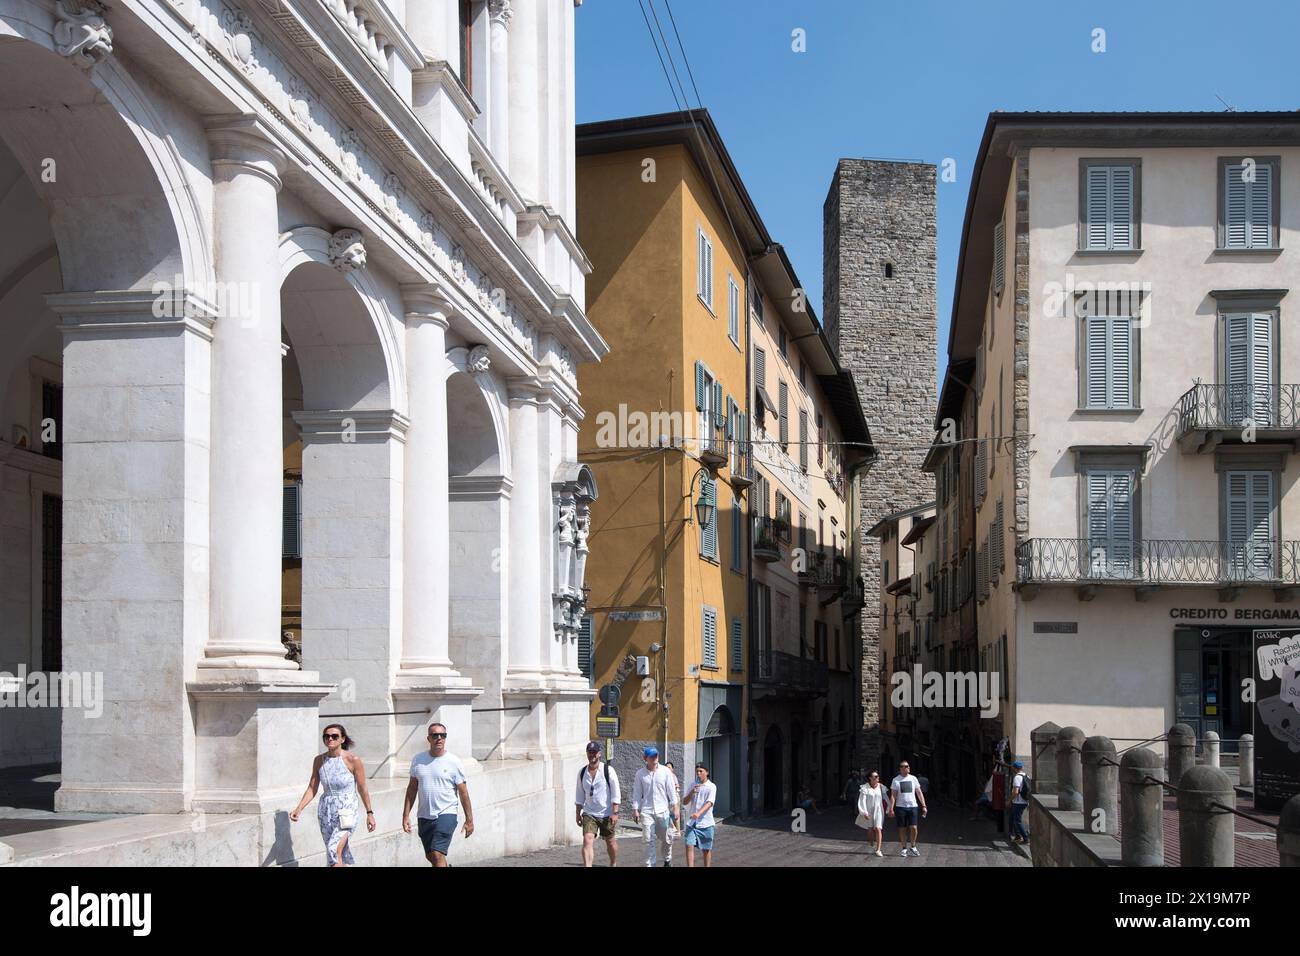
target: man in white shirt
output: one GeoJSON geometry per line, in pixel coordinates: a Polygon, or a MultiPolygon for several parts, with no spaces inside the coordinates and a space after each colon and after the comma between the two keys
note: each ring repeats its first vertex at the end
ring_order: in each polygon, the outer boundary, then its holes
{"type": "Polygon", "coordinates": [[[1024,824],[1024,816],[1027,810],[1028,800],[1024,793],[1026,789],[1025,782],[1026,776],[1023,762],[1015,761],[1012,765],[1014,772],[1012,783],[1012,843],[1030,844],[1030,836],[1024,824]]]}
{"type": "Polygon", "coordinates": [[[411,833],[409,814],[418,797],[419,808],[417,814],[418,830],[428,861],[435,867],[449,867],[446,857],[457,825],[456,803],[458,796],[465,813],[464,835],[467,839],[474,831],[473,815],[463,766],[456,756],[446,751],[447,727],[436,721],[428,726],[429,750],[412,758],[410,778],[404,801],[402,824],[404,832],[411,833]]]}
{"type": "Polygon", "coordinates": [[[696,765],[696,782],[688,791],[685,798],[692,808],[686,827],[685,842],[688,868],[694,867],[694,852],[697,846],[702,852],[704,868],[711,867],[715,822],[713,810],[716,802],[717,786],[709,780],[709,771],[702,762],[696,765]]]}
{"type": "Polygon", "coordinates": [[[928,814],[923,791],[919,780],[910,773],[910,766],[906,760],[900,763],[899,773],[891,783],[892,814],[896,817],[903,857],[920,855],[916,847],[918,828],[918,807],[921,818],[928,814]]]}
{"type": "Polygon", "coordinates": [[[634,815],[642,827],[645,846],[645,866],[650,867],[656,866],[656,834],[664,848],[664,867],[671,867],[674,824],[678,816],[678,804],[676,779],[672,772],[658,763],[658,750],[654,747],[647,747],[644,751],[645,766],[636,773],[632,805],[634,815]]]}
{"type": "Polygon", "coordinates": [[[594,842],[598,833],[605,841],[611,866],[617,866],[616,832],[620,799],[620,787],[616,771],[601,759],[602,746],[598,741],[591,740],[586,747],[587,763],[579,772],[575,797],[577,824],[583,831],[582,859],[584,867],[592,867],[594,860],[594,842]]]}

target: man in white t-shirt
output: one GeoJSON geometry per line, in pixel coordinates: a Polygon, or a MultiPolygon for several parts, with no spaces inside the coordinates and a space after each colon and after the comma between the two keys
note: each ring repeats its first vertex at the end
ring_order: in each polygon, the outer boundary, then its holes
{"type": "Polygon", "coordinates": [[[645,866],[650,867],[656,866],[656,836],[664,851],[664,867],[671,867],[672,847],[679,807],[676,779],[672,772],[658,762],[658,749],[651,746],[644,749],[645,766],[638,770],[634,782],[632,804],[634,818],[641,824],[645,846],[645,866]]]}
{"type": "Polygon", "coordinates": [[[702,852],[704,868],[711,867],[715,824],[714,809],[716,801],[717,787],[709,778],[709,771],[702,762],[696,765],[696,780],[683,799],[692,809],[686,823],[685,842],[688,868],[694,867],[694,850],[698,847],[702,852]]]}
{"type": "Polygon", "coordinates": [[[1012,783],[1012,818],[1012,843],[1029,844],[1029,834],[1024,824],[1024,816],[1027,810],[1028,800],[1024,793],[1026,776],[1023,762],[1015,761],[1012,765],[1014,772],[1012,783]]]}
{"type": "Polygon", "coordinates": [[[900,842],[902,846],[901,856],[906,857],[910,855],[919,857],[919,851],[916,847],[918,828],[918,811],[921,818],[926,816],[928,812],[920,781],[910,773],[910,765],[906,760],[900,763],[899,774],[892,780],[890,788],[892,812],[897,821],[900,842]]]}
{"type": "Polygon", "coordinates": [[[611,867],[617,865],[616,831],[621,800],[620,785],[616,771],[601,759],[603,749],[600,741],[592,740],[586,746],[587,762],[579,771],[575,796],[576,822],[583,832],[582,860],[585,867],[592,867],[594,862],[594,845],[597,834],[605,840],[611,867]]]}
{"type": "Polygon", "coordinates": [[[410,770],[410,780],[405,796],[402,820],[403,830],[409,834],[412,829],[408,815],[418,799],[418,830],[428,861],[435,867],[449,866],[446,858],[458,821],[456,811],[457,797],[465,812],[464,835],[467,839],[474,831],[473,815],[463,766],[456,756],[446,751],[447,727],[436,721],[428,726],[429,750],[412,758],[410,770]]]}

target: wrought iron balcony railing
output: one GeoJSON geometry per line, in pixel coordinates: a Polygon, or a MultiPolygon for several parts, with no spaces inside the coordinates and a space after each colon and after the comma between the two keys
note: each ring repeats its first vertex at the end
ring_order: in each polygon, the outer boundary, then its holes
{"type": "Polygon", "coordinates": [[[752,672],[753,684],[785,689],[801,693],[818,694],[826,692],[828,685],[828,668],[826,663],[774,650],[759,650],[755,656],[755,666],[752,672]]]}
{"type": "Polygon", "coordinates": [[[1264,585],[1300,585],[1300,541],[1262,540],[1136,540],[1132,542],[1094,539],[1034,538],[1024,542],[1017,547],[1017,570],[1019,583],[1104,583],[1234,585],[1256,583],[1264,585]]]}
{"type": "Polygon", "coordinates": [[[727,439],[722,429],[711,429],[707,435],[700,440],[700,460],[714,471],[728,461],[729,456],[727,439]]]}
{"type": "Polygon", "coordinates": [[[1300,428],[1300,385],[1293,384],[1271,385],[1247,385],[1197,384],[1181,396],[1178,409],[1179,437],[1194,431],[1237,430],[1252,425],[1256,428],[1291,429],[1300,428]]]}
{"type": "Polygon", "coordinates": [[[729,480],[733,487],[739,489],[748,488],[754,484],[755,476],[752,453],[752,444],[747,441],[733,440],[730,445],[729,480]]]}
{"type": "Polygon", "coordinates": [[[764,515],[755,515],[752,536],[753,551],[756,559],[769,562],[780,560],[781,553],[780,548],[781,535],[777,519],[764,515]]]}

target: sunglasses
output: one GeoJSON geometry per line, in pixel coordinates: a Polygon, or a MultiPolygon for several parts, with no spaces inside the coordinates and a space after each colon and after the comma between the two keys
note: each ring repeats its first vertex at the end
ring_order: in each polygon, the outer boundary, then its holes
{"type": "Polygon", "coordinates": [[[323,740],[335,740],[340,739],[341,735],[337,733],[328,733],[323,735],[323,740]]]}
{"type": "Polygon", "coordinates": [[[447,733],[430,733],[428,736],[429,739],[444,739],[448,736],[447,733]]]}

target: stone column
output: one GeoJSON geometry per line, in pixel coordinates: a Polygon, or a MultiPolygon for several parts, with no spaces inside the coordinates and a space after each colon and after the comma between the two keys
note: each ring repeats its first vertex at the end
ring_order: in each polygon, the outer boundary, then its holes
{"type": "Polygon", "coordinates": [[[1105,736],[1093,736],[1084,741],[1081,754],[1084,825],[1087,830],[1096,833],[1115,833],[1119,822],[1117,803],[1118,795],[1117,788],[1119,765],[1116,759],[1117,753],[1114,744],[1105,736]]]}
{"type": "Polygon", "coordinates": [[[1056,738],[1061,728],[1053,722],[1047,722],[1034,729],[1031,733],[1031,770],[1034,789],[1040,793],[1055,793],[1057,788],[1056,761],[1056,738]]]}
{"type": "Polygon", "coordinates": [[[539,456],[538,425],[541,396],[537,388],[526,382],[512,382],[509,390],[511,466],[513,485],[509,510],[510,559],[508,570],[511,594],[507,683],[512,686],[539,686],[543,676],[542,640],[551,635],[550,616],[541,614],[544,603],[549,608],[549,594],[543,591],[550,579],[539,573],[540,567],[549,570],[550,562],[542,560],[543,541],[541,535],[543,523],[549,524],[549,511],[544,516],[540,508],[543,489],[539,456]]]}
{"type": "Polygon", "coordinates": [[[1076,727],[1068,727],[1061,730],[1057,736],[1056,755],[1058,806],[1060,810],[1083,811],[1081,749],[1085,739],[1083,730],[1076,727]]]}
{"type": "Polygon", "coordinates": [[[539,30],[542,2],[512,4],[513,13],[508,64],[509,154],[508,167],[512,181],[530,204],[543,200],[540,176],[540,81],[539,30]]]}
{"type": "Polygon", "coordinates": [[[318,751],[318,702],[333,689],[287,659],[281,642],[282,430],[280,283],[277,197],[284,160],[267,128],[251,116],[220,116],[207,121],[214,181],[214,248],[222,308],[213,348],[212,376],[210,633],[195,681],[187,686],[195,707],[194,808],[217,812],[263,812],[292,802],[301,788],[301,766],[318,751]]]}
{"type": "MultiPolygon", "coordinates": [[[[62,319],[63,345],[62,579],[63,667],[66,672],[103,675],[98,707],[62,709],[61,785],[54,798],[60,812],[177,813],[187,810],[193,786],[194,731],[184,685],[208,639],[209,443],[211,348],[217,311],[204,299],[182,289],[160,295],[144,290],[62,292],[45,297],[48,307],[62,319]]],[[[7,711],[0,711],[0,724],[13,720],[7,711]]]]}
{"type": "Polygon", "coordinates": [[[424,684],[468,685],[451,662],[449,651],[449,587],[450,565],[446,331],[449,326],[449,305],[434,289],[405,289],[409,413],[406,463],[404,557],[404,643],[401,654],[401,672],[419,674],[424,684]]]}
{"type": "Polygon", "coordinates": [[[208,124],[214,182],[214,250],[223,310],[216,332],[212,360],[211,629],[201,669],[298,670],[298,665],[286,659],[280,639],[283,498],[282,365],[277,194],[285,159],[259,121],[251,117],[216,117],[208,124]]]}
{"type": "Polygon", "coordinates": [[[1193,766],[1184,772],[1178,784],[1180,867],[1233,867],[1235,858],[1235,814],[1215,806],[1235,807],[1235,794],[1230,778],[1221,769],[1207,766],[1193,766]]]}
{"type": "Polygon", "coordinates": [[[1254,739],[1252,734],[1242,734],[1239,743],[1238,755],[1239,785],[1244,788],[1253,790],[1254,784],[1254,739]]]}
{"type": "Polygon", "coordinates": [[[1184,772],[1196,765],[1195,750],[1195,735],[1190,726],[1180,723],[1170,728],[1167,735],[1168,767],[1168,780],[1171,785],[1178,786],[1184,772]]]}
{"type": "Polygon", "coordinates": [[[1164,866],[1163,807],[1163,789],[1157,781],[1164,779],[1165,771],[1160,756],[1148,748],[1138,747],[1125,753],[1121,761],[1119,780],[1122,791],[1120,802],[1121,826],[1121,854],[1123,863],[1128,866],[1164,866]]]}
{"type": "Polygon", "coordinates": [[[490,27],[489,100],[489,147],[499,163],[508,171],[509,155],[509,24],[514,14],[510,0],[489,0],[490,27]]]}
{"type": "Polygon", "coordinates": [[[1214,731],[1207,731],[1204,744],[1204,765],[1217,768],[1220,766],[1220,735],[1214,731]]]}

